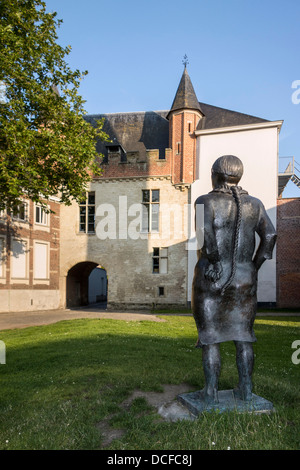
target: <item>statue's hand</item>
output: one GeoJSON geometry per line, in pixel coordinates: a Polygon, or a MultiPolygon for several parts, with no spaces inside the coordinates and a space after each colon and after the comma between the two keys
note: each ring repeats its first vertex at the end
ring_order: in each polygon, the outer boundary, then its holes
{"type": "Polygon", "coordinates": [[[217,262],[213,264],[209,264],[205,271],[205,278],[212,282],[215,282],[219,280],[221,276],[223,271],[222,266],[220,262],[217,262]]]}

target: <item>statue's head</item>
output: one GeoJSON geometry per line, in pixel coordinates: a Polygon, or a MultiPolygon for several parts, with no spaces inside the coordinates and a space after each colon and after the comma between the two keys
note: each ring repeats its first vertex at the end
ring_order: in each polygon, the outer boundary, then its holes
{"type": "Polygon", "coordinates": [[[226,155],[218,158],[214,163],[212,167],[212,182],[214,187],[226,184],[233,185],[237,185],[241,178],[243,174],[243,166],[242,162],[238,157],[231,155],[226,155]]]}

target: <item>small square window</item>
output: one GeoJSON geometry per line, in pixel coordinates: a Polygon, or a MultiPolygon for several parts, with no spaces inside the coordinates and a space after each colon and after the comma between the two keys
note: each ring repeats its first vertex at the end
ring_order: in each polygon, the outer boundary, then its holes
{"type": "Polygon", "coordinates": [[[158,289],[158,294],[159,296],[163,296],[165,295],[164,288],[163,286],[159,286],[158,289]]]}
{"type": "Polygon", "coordinates": [[[142,190],[142,202],[145,203],[149,203],[150,201],[150,190],[142,190]]]}
{"type": "Polygon", "coordinates": [[[152,190],[152,202],[159,202],[159,190],[152,190]]]}
{"type": "Polygon", "coordinates": [[[88,195],[88,204],[91,205],[95,205],[95,193],[93,192],[89,192],[88,195]]]}

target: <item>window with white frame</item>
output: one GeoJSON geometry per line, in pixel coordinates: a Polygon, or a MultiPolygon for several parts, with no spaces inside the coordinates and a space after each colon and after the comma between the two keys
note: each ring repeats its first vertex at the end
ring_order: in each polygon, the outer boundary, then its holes
{"type": "Polygon", "coordinates": [[[27,203],[23,201],[20,201],[17,203],[12,207],[11,216],[13,219],[25,222],[26,220],[27,222],[28,214],[28,205],[27,203]]]}
{"type": "Polygon", "coordinates": [[[166,274],[167,274],[168,270],[168,248],[153,248],[153,253],[152,257],[153,263],[153,273],[166,274]]]}
{"type": "Polygon", "coordinates": [[[47,226],[48,224],[48,215],[49,215],[46,211],[41,205],[36,204],[35,207],[35,223],[40,225],[47,226]]]}
{"type": "Polygon", "coordinates": [[[159,232],[159,212],[160,196],[160,192],[157,188],[156,190],[142,190],[142,209],[143,207],[142,216],[142,232],[159,232]]]}
{"type": "Polygon", "coordinates": [[[95,192],[87,192],[85,201],[81,202],[79,206],[79,218],[80,216],[79,225],[79,231],[86,233],[95,233],[95,192]]]}
{"type": "Polygon", "coordinates": [[[11,277],[15,279],[24,279],[28,278],[28,258],[27,241],[20,240],[16,239],[12,239],[12,247],[11,270],[11,277]]]}

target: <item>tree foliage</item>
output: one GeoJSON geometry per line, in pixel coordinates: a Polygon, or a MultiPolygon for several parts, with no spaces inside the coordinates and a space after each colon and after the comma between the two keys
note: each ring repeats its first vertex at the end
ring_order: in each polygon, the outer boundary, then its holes
{"type": "Polygon", "coordinates": [[[0,209],[12,206],[23,195],[37,202],[44,198],[59,194],[62,202],[69,204],[72,199],[79,200],[87,184],[95,174],[99,174],[99,155],[96,151],[96,139],[108,140],[102,129],[102,121],[96,129],[84,120],[84,102],[78,91],[82,78],[88,73],[70,69],[65,59],[71,50],[71,46],[63,47],[58,44],[57,30],[63,21],[56,18],[57,14],[46,12],[46,3],[41,0],[1,0],[0,5],[0,148],[0,209]]]}

